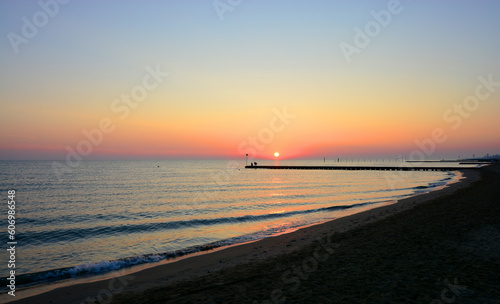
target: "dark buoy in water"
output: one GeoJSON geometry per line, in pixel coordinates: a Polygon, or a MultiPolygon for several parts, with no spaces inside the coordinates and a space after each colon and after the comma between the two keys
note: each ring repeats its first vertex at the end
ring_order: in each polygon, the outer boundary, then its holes
{"type": "Polygon", "coordinates": [[[158,165],[157,167],[159,168],[161,166],[158,165]]]}

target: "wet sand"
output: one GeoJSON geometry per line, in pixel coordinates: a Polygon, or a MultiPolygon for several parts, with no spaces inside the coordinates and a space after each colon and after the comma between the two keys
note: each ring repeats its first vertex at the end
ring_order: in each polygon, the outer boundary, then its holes
{"type": "Polygon", "coordinates": [[[466,179],[440,190],[402,200],[396,203],[302,229],[291,233],[180,260],[116,278],[60,288],[13,303],[432,303],[497,303],[500,298],[500,178],[499,167],[481,169],[481,180],[477,170],[463,170],[466,179]]]}

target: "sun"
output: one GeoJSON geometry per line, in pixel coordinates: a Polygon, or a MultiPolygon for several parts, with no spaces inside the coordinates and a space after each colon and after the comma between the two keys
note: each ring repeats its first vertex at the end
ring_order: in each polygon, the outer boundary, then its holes
{"type": "Polygon", "coordinates": [[[275,157],[279,157],[280,154],[277,152],[275,152],[274,155],[275,157]]]}

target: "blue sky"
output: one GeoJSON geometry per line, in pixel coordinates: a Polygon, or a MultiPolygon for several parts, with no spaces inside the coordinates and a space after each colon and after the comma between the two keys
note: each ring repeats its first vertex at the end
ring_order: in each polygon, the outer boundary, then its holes
{"type": "MultiPolygon", "coordinates": [[[[500,1],[400,1],[401,13],[392,16],[389,24],[348,62],[339,46],[343,42],[353,44],[356,27],[361,29],[374,20],[371,11],[387,10],[388,1],[242,1],[220,19],[212,1],[73,1],[58,5],[59,9],[27,44],[19,44],[17,54],[8,38],[9,32],[22,36],[23,16],[30,20],[42,10],[38,1],[0,1],[0,70],[0,106],[9,116],[0,123],[0,159],[10,159],[20,155],[26,158],[64,158],[64,147],[79,144],[82,130],[92,128],[101,118],[112,115],[109,110],[112,100],[135,86],[144,73],[145,67],[159,65],[170,73],[168,81],[148,97],[148,101],[133,113],[91,156],[96,158],[107,153],[140,156],[148,149],[158,156],[196,155],[198,150],[209,151],[210,156],[236,155],[238,143],[263,128],[274,108],[287,107],[300,114],[296,123],[279,135],[262,153],[267,154],[274,149],[289,150],[291,155],[306,156],[310,153],[355,154],[361,149],[383,154],[411,152],[417,139],[426,137],[433,128],[446,126],[442,118],[443,112],[473,92],[479,76],[491,74],[500,80],[500,1]],[[212,146],[198,138],[212,135],[220,143],[212,146]],[[370,140],[374,131],[385,135],[378,142],[370,140]],[[155,145],[154,136],[147,140],[153,133],[163,145],[155,145]],[[136,145],[145,145],[143,150],[136,150],[136,145]]],[[[490,130],[500,127],[492,113],[500,113],[499,95],[496,91],[472,116],[433,156],[449,155],[455,151],[489,153],[500,147],[500,136],[490,130]]]]}

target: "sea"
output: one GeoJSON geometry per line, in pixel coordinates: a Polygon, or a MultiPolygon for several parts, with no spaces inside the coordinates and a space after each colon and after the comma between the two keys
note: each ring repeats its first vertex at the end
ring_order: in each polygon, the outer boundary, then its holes
{"type": "MultiPolygon", "coordinates": [[[[115,161],[99,160],[68,164],[50,161],[0,161],[0,187],[2,196],[1,219],[4,242],[0,251],[0,276],[7,279],[10,270],[7,266],[9,260],[7,227],[8,205],[8,190],[15,190],[15,267],[17,288],[28,288],[44,283],[90,276],[139,265],[154,265],[159,262],[210,251],[216,248],[252,241],[294,231],[302,227],[319,223],[391,203],[403,198],[437,189],[456,179],[458,172],[426,171],[407,171],[267,170],[244,169],[245,160],[161,160],[115,161]]],[[[397,160],[319,160],[259,160],[258,165],[348,165],[353,166],[398,165],[397,160]]],[[[7,289],[6,284],[1,284],[2,294],[7,289]]]]}

